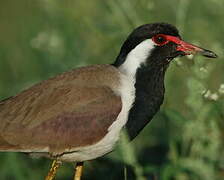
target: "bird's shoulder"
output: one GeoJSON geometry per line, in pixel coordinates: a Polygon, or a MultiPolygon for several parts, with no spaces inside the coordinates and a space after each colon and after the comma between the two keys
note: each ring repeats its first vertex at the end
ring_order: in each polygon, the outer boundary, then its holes
{"type": "MultiPolygon", "coordinates": [[[[119,87],[119,76],[118,70],[114,67],[110,65],[92,65],[94,66],[81,67],[58,75],[54,77],[47,80],[41,82],[25,90],[15,96],[11,97],[0,102],[0,123],[1,121],[0,129],[4,128],[4,127],[9,125],[18,124],[31,127],[36,126],[45,121],[65,112],[72,112],[82,107],[86,107],[82,110],[88,111],[88,105],[92,102],[98,102],[100,105],[100,99],[108,98],[112,101],[117,100],[117,94],[115,94],[115,90],[118,85],[119,87]]],[[[120,100],[116,102],[120,104],[120,100]]],[[[107,101],[103,103],[106,105],[107,101]]]]}
{"type": "Polygon", "coordinates": [[[104,136],[108,128],[116,119],[121,110],[122,105],[120,96],[115,93],[116,86],[119,86],[119,73],[117,69],[110,65],[96,65],[75,69],[69,72],[66,72],[44,81],[29,88],[15,96],[7,99],[0,102],[0,137],[4,139],[4,143],[0,138],[0,149],[14,148],[18,150],[43,148],[48,146],[54,149],[58,147],[73,147],[85,145],[83,142],[91,144],[96,142],[104,136]],[[89,129],[88,134],[86,129],[89,129]],[[82,136],[79,134],[85,134],[82,136]]]}

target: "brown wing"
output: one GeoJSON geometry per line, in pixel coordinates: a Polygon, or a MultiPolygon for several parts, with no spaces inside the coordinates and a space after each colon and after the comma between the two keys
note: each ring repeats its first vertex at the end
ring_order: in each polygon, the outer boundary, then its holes
{"type": "Polygon", "coordinates": [[[79,69],[69,72],[60,75],[36,85],[21,93],[16,96],[0,102],[0,150],[12,151],[40,151],[49,147],[51,153],[62,152],[66,149],[94,144],[104,137],[107,132],[108,127],[115,121],[121,109],[121,98],[113,92],[119,84],[113,82],[119,82],[119,77],[115,68],[109,65],[99,65],[79,69]]]}

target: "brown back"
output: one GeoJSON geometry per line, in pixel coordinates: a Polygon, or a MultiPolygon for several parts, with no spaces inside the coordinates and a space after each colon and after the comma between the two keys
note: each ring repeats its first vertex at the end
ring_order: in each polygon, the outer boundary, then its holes
{"type": "Polygon", "coordinates": [[[107,65],[97,65],[77,69],[62,74],[38,84],[22,92],[16,96],[0,102],[0,150],[5,151],[24,151],[29,150],[34,151],[38,151],[49,146],[50,152],[57,153],[62,153],[66,149],[94,144],[104,137],[107,132],[108,127],[115,121],[121,109],[121,99],[114,92],[119,85],[119,73],[113,66],[107,65]]]}

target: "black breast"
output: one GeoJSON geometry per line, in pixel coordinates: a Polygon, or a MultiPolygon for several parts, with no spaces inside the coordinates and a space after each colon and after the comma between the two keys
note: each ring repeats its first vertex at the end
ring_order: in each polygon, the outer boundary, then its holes
{"type": "Polygon", "coordinates": [[[137,70],[135,88],[136,88],[135,99],[134,103],[131,109],[130,110],[128,120],[126,126],[127,131],[131,140],[136,137],[139,133],[150,121],[153,117],[158,111],[160,107],[160,106],[163,102],[165,89],[164,88],[164,79],[165,69],[160,67],[147,67],[143,66],[137,70]]]}

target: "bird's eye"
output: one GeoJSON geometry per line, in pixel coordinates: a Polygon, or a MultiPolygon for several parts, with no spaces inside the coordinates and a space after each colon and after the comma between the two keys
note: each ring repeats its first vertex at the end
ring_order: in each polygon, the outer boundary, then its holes
{"type": "Polygon", "coordinates": [[[159,34],[154,36],[153,37],[152,39],[157,45],[161,46],[166,44],[167,42],[168,44],[168,41],[165,35],[161,34],[159,34]]]}

